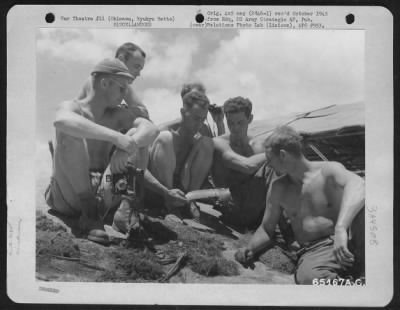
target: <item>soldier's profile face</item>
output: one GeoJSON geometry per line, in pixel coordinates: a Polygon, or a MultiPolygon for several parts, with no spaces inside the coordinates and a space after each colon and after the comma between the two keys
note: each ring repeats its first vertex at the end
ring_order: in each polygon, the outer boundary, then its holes
{"type": "Polygon", "coordinates": [[[126,79],[127,78],[113,77],[109,77],[108,79],[110,82],[108,90],[109,96],[110,101],[114,104],[117,105],[121,103],[125,96],[130,83],[130,80],[126,79]]]}
{"type": "Polygon", "coordinates": [[[141,55],[139,51],[135,51],[134,53],[131,53],[131,55],[127,61],[125,63],[129,70],[131,74],[134,78],[138,77],[143,69],[145,64],[145,58],[141,55]]]}

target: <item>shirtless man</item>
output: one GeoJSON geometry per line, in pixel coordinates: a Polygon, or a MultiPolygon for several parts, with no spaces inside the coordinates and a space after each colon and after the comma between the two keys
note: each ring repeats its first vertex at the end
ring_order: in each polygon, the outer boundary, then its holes
{"type": "Polygon", "coordinates": [[[54,125],[56,129],[56,142],[51,183],[46,194],[46,200],[51,208],[67,216],[80,216],[79,221],[80,228],[88,234],[87,239],[107,245],[108,239],[101,217],[104,210],[111,208],[111,204],[117,208],[121,197],[116,197],[112,192],[111,174],[124,171],[129,160],[139,168],[145,168],[147,164],[147,157],[140,156],[149,144],[153,142],[158,132],[155,126],[149,121],[143,118],[135,118],[120,105],[133,78],[128,69],[119,59],[106,59],[96,65],[92,73],[90,93],[83,99],[63,102],[58,108],[54,125]],[[96,180],[97,173],[104,174],[100,186],[96,180]],[[117,148],[110,159],[110,152],[114,144],[117,148]],[[122,134],[120,130],[126,130],[127,134],[122,134]]]}
{"type": "MultiPolygon", "coordinates": [[[[129,71],[134,80],[141,75],[140,74],[144,67],[145,63],[146,54],[140,47],[133,43],[128,42],[123,44],[117,49],[115,57],[124,63],[128,67],[129,71]]],[[[149,115],[147,109],[135,93],[131,85],[127,90],[123,102],[128,106],[130,111],[137,117],[141,117],[149,119],[149,115]]],[[[91,76],[85,83],[81,92],[78,97],[79,101],[83,99],[90,93],[92,83],[91,82],[91,76]]]]}
{"type": "Polygon", "coordinates": [[[192,91],[183,96],[183,106],[181,109],[181,121],[179,126],[175,131],[174,129],[162,131],[156,139],[151,149],[148,169],[145,173],[145,184],[149,191],[146,193],[146,198],[151,200],[150,204],[164,205],[170,213],[175,213],[180,216],[178,207],[188,206],[188,201],[185,196],[185,192],[193,190],[199,189],[203,183],[208,173],[212,163],[213,143],[211,138],[202,136],[199,131],[207,115],[209,100],[203,93],[196,91],[192,91]]]}
{"type": "MultiPolygon", "coordinates": [[[[211,108],[215,106],[211,105],[209,107],[209,111],[217,127],[216,135],[219,136],[225,133],[224,116],[222,110],[217,108],[211,108]]],[[[188,92],[195,91],[200,92],[206,95],[206,90],[203,84],[199,82],[195,82],[191,83],[187,83],[183,85],[180,93],[182,99],[188,92]]],[[[213,134],[208,124],[203,123],[199,129],[199,133],[203,136],[212,138],[213,134]]],[[[165,129],[168,127],[171,129],[176,130],[179,126],[179,124],[174,124],[171,126],[167,125],[165,129]]]]}
{"type": "Polygon", "coordinates": [[[230,133],[217,137],[213,139],[215,150],[214,160],[212,168],[213,181],[217,187],[229,187],[233,201],[231,205],[231,209],[226,210],[226,206],[220,210],[223,214],[222,220],[234,225],[239,228],[255,228],[260,224],[265,207],[265,199],[268,187],[266,183],[266,175],[269,171],[265,166],[265,157],[264,148],[261,143],[256,143],[248,135],[248,127],[253,119],[251,101],[242,97],[237,97],[226,100],[223,107],[230,133]]]}
{"type": "MultiPolygon", "coordinates": [[[[212,105],[209,106],[209,111],[217,127],[217,131],[216,135],[219,136],[225,133],[224,116],[222,112],[222,109],[218,110],[219,109],[211,109],[212,105]]],[[[188,93],[192,91],[198,91],[204,93],[202,94],[206,94],[206,90],[203,84],[198,82],[193,82],[195,83],[188,83],[183,85],[181,92],[181,98],[182,98],[188,93]]],[[[202,123],[204,124],[200,127],[199,131],[203,136],[212,138],[213,134],[210,127],[206,123],[202,123]]]]}
{"type": "Polygon", "coordinates": [[[308,161],[302,153],[301,136],[289,126],[283,126],[276,129],[266,141],[266,156],[268,165],[274,169],[282,176],[273,183],[262,223],[255,233],[247,246],[236,253],[236,259],[243,263],[248,262],[261,250],[269,246],[272,242],[276,226],[282,209],[287,213],[297,242],[302,246],[295,274],[295,280],[297,284],[310,284],[319,279],[338,279],[349,274],[352,266],[356,267],[362,263],[364,242],[362,225],[365,194],[364,182],[362,178],[349,171],[341,164],[337,162],[324,162],[308,161]],[[348,231],[351,227],[351,236],[350,242],[348,231]]]}

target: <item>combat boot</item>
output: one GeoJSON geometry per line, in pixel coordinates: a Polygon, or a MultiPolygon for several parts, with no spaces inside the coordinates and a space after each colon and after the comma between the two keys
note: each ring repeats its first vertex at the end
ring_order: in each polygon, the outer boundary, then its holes
{"type": "Polygon", "coordinates": [[[88,197],[81,200],[82,204],[82,211],[81,215],[79,219],[79,226],[81,230],[87,234],[87,239],[91,241],[99,243],[105,245],[109,245],[109,238],[106,232],[105,233],[104,225],[102,220],[98,214],[97,207],[96,203],[98,203],[94,197],[88,197]]]}

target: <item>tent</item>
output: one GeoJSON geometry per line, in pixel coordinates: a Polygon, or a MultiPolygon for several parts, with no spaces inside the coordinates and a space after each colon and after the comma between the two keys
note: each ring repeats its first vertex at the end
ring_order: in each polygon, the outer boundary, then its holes
{"type": "Polygon", "coordinates": [[[271,120],[262,120],[254,121],[249,128],[249,135],[257,139],[265,140],[269,136],[276,126],[286,124],[291,126],[303,136],[305,144],[304,152],[307,158],[311,160],[327,160],[340,162],[346,166],[346,168],[362,176],[365,174],[365,106],[363,102],[358,103],[339,105],[333,105],[316,110],[299,114],[293,114],[287,117],[271,120]]]}

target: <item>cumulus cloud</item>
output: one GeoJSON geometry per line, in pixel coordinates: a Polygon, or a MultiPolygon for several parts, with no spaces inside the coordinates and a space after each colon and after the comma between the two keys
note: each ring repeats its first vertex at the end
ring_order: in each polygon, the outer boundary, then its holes
{"type": "Polygon", "coordinates": [[[154,43],[151,33],[133,29],[78,29],[42,28],[39,32],[39,36],[37,42],[37,49],[39,54],[44,54],[69,62],[95,64],[101,59],[114,56],[117,47],[126,42],[133,42],[145,49],[153,49],[154,43]]]}
{"type": "Polygon", "coordinates": [[[363,65],[363,31],[287,31],[283,30],[267,31],[243,30],[233,40],[222,42],[217,50],[210,55],[209,66],[197,72],[198,78],[204,82],[209,90],[209,94],[215,101],[222,103],[228,98],[240,95],[249,98],[254,104],[255,117],[258,119],[281,115],[296,111],[303,111],[332,104],[350,103],[362,99],[363,65]]]}
{"type": "Polygon", "coordinates": [[[126,42],[134,42],[143,48],[147,55],[146,64],[142,73],[144,77],[166,85],[174,85],[178,83],[184,83],[189,76],[195,54],[199,48],[199,39],[194,36],[185,33],[179,34],[172,40],[163,40],[161,33],[131,29],[79,29],[41,28],[39,32],[37,43],[37,50],[39,54],[62,60],[66,62],[81,63],[92,65],[96,63],[101,59],[114,56],[117,47],[126,42]]]}
{"type": "Polygon", "coordinates": [[[216,32],[220,38],[219,42],[204,33],[190,30],[170,29],[166,32],[155,29],[148,30],[124,29],[40,29],[37,42],[38,62],[41,66],[38,79],[38,96],[41,100],[42,110],[37,114],[45,118],[47,111],[52,111],[55,102],[59,102],[59,98],[69,98],[71,90],[79,89],[76,80],[78,74],[85,76],[90,69],[79,71],[82,64],[91,65],[103,58],[113,56],[117,46],[128,41],[135,42],[147,52],[146,64],[140,78],[134,82],[134,88],[148,108],[152,119],[157,123],[171,120],[180,116],[179,111],[181,104],[179,93],[182,84],[191,81],[200,81],[205,84],[209,98],[214,103],[221,104],[229,98],[236,96],[248,97],[253,103],[255,119],[278,117],[297,112],[301,112],[334,104],[348,103],[363,100],[364,56],[364,32],[356,30],[299,31],[285,30],[242,30],[227,32],[216,32]],[[55,74],[66,69],[70,70],[68,75],[59,74],[55,80],[55,74]],[[59,85],[66,85],[61,90],[59,85]]]}
{"type": "Polygon", "coordinates": [[[169,121],[173,120],[180,117],[180,109],[182,105],[182,101],[178,92],[165,88],[147,88],[143,93],[143,101],[146,105],[148,109],[151,118],[154,123],[159,124],[169,121]]]}
{"type": "Polygon", "coordinates": [[[151,78],[160,81],[169,85],[175,85],[177,81],[183,81],[188,77],[192,64],[193,58],[199,47],[199,43],[197,37],[186,35],[178,35],[173,42],[160,42],[156,49],[152,49],[152,53],[146,65],[143,73],[145,78],[151,78]]]}

